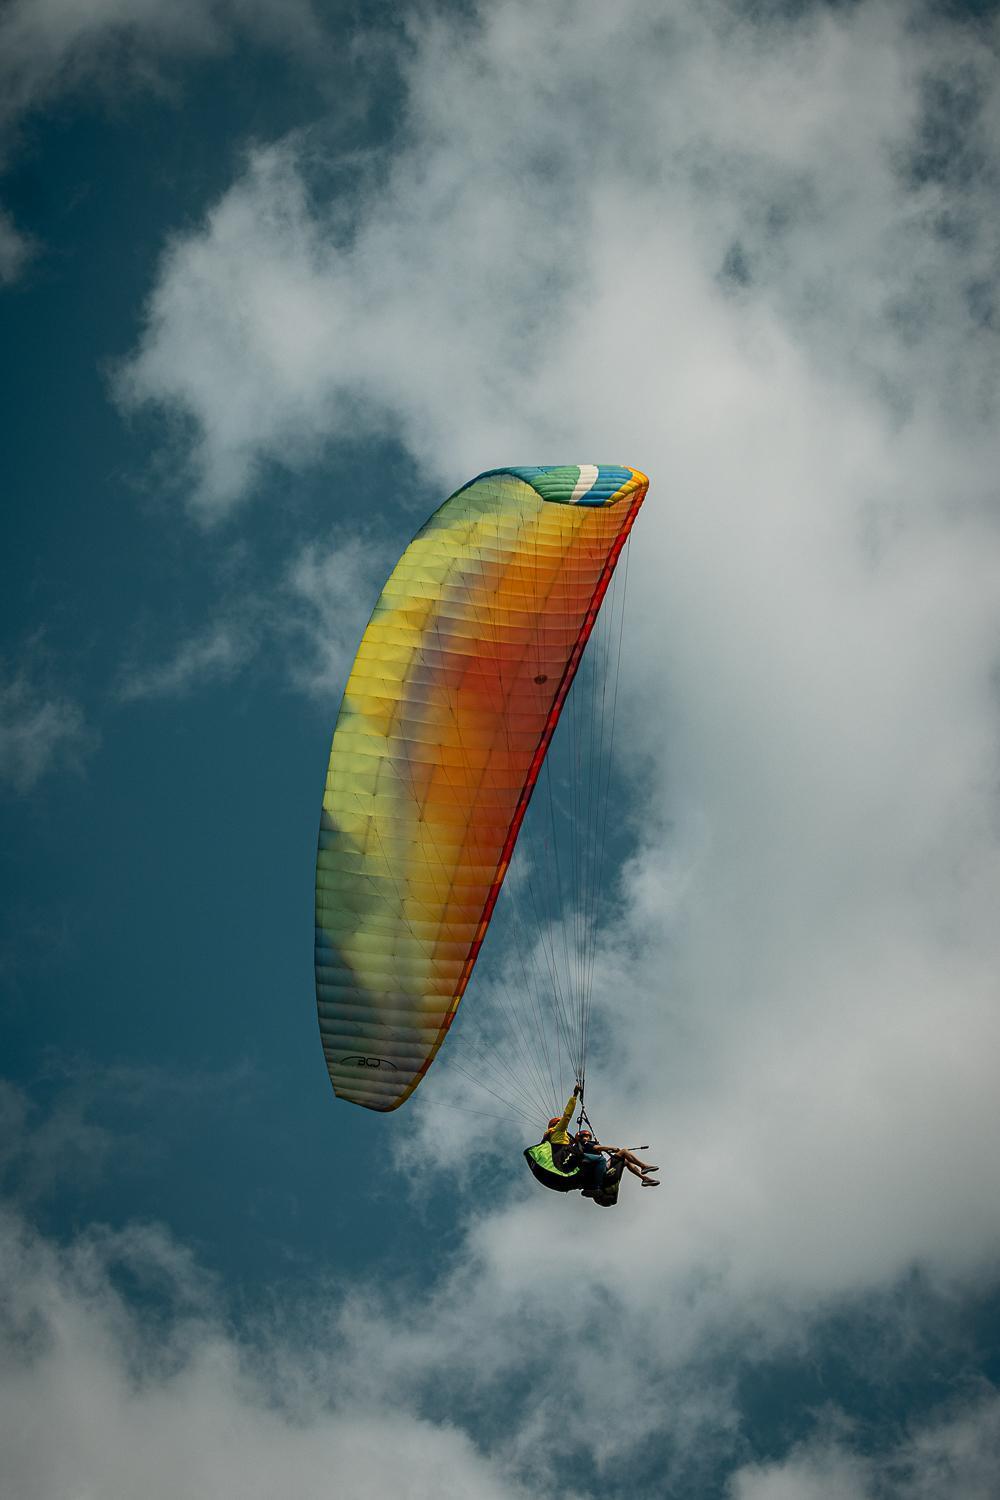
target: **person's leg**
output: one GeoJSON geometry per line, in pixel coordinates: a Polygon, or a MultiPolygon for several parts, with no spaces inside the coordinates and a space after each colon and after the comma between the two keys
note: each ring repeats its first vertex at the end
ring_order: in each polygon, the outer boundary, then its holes
{"type": "Polygon", "coordinates": [[[630,1148],[612,1148],[611,1155],[615,1158],[621,1157],[630,1171],[637,1175],[658,1170],[656,1165],[644,1163],[630,1148]]]}
{"type": "Polygon", "coordinates": [[[645,1167],[639,1164],[633,1154],[626,1150],[619,1150],[613,1155],[609,1172],[616,1172],[619,1180],[625,1167],[631,1174],[639,1178],[642,1186],[656,1186],[660,1185],[659,1181],[647,1174],[658,1169],[654,1167],[645,1167]]]}
{"type": "Polygon", "coordinates": [[[627,1164],[633,1164],[641,1172],[647,1172],[659,1170],[657,1166],[645,1163],[640,1159],[631,1151],[626,1149],[622,1152],[626,1159],[627,1164]]]}
{"type": "Polygon", "coordinates": [[[600,1186],[593,1190],[591,1195],[596,1204],[600,1206],[614,1206],[618,1200],[619,1189],[624,1167],[624,1163],[620,1157],[612,1156],[608,1162],[606,1171],[600,1186]]]}
{"type": "Polygon", "coordinates": [[[603,1154],[597,1153],[585,1153],[582,1160],[581,1169],[584,1190],[592,1191],[600,1187],[607,1170],[607,1163],[603,1154]]]}

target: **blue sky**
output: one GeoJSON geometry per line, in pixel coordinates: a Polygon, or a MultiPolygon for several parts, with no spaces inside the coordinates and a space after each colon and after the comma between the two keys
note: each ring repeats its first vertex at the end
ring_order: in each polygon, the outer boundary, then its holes
{"type": "MultiPolygon", "coordinates": [[[[0,20],[0,307],[6,375],[0,669],[1,928],[0,1489],[21,1496],[602,1496],[814,1500],[992,1496],[1000,1455],[997,703],[1000,39],[992,6],[584,4],[389,7],[275,3],[14,0],[0,20]],[[600,1113],[610,1135],[652,1141],[665,1184],[606,1213],[536,1190],[519,1160],[527,1126],[414,1105],[383,1119],[333,1099],[317,1040],[311,966],[313,852],[329,737],[352,652],[387,569],[425,515],[461,482],[497,464],[634,463],[653,479],[631,555],[605,926],[597,954],[600,1113]]],[[[501,938],[478,988],[518,979],[501,938]]],[[[439,1092],[462,1100],[442,1061],[439,1092]]]]}

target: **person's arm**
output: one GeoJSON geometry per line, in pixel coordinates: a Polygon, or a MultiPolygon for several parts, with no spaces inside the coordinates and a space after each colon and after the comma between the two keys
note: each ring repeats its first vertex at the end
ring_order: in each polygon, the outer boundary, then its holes
{"type": "Polygon", "coordinates": [[[568,1127],[577,1103],[577,1094],[575,1089],[567,1103],[562,1116],[558,1124],[549,1134],[550,1141],[554,1144],[568,1144],[568,1127]]]}

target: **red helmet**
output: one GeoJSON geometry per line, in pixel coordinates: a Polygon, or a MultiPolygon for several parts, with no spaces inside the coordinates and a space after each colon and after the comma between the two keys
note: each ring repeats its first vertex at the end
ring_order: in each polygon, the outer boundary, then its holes
{"type": "Polygon", "coordinates": [[[558,1126],[561,1120],[561,1117],[552,1117],[548,1122],[547,1129],[551,1130],[558,1126]]]}

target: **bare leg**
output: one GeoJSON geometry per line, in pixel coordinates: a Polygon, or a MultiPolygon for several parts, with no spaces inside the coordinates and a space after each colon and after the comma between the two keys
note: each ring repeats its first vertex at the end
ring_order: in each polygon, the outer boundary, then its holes
{"type": "Polygon", "coordinates": [[[625,1150],[619,1150],[609,1154],[609,1160],[613,1162],[619,1162],[633,1175],[639,1178],[642,1186],[658,1186],[660,1183],[647,1174],[657,1169],[640,1164],[634,1154],[625,1150]]]}
{"type": "Polygon", "coordinates": [[[645,1163],[632,1152],[622,1147],[620,1153],[625,1160],[627,1165],[633,1166],[641,1173],[651,1172],[658,1170],[657,1166],[645,1163]]]}
{"type": "Polygon", "coordinates": [[[645,1172],[658,1170],[657,1166],[643,1162],[632,1149],[600,1145],[595,1148],[604,1152],[610,1157],[619,1157],[627,1162],[631,1162],[641,1170],[645,1172]]]}

